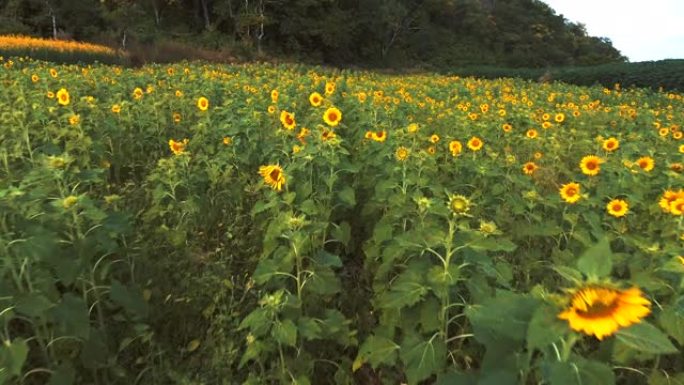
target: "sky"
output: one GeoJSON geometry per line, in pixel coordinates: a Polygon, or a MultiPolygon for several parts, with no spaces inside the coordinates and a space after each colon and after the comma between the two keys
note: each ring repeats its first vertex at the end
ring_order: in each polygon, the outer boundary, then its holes
{"type": "Polygon", "coordinates": [[[589,34],[593,36],[609,38],[617,49],[632,62],[667,59],[684,59],[684,0],[542,0],[560,14],[570,21],[584,24],[589,34]]]}

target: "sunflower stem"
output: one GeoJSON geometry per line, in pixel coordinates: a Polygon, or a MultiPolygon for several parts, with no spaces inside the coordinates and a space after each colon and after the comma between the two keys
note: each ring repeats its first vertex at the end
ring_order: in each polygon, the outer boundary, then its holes
{"type": "Polygon", "coordinates": [[[580,337],[577,333],[571,333],[563,342],[563,348],[561,354],[561,362],[564,362],[568,360],[575,344],[579,341],[580,337]]]}

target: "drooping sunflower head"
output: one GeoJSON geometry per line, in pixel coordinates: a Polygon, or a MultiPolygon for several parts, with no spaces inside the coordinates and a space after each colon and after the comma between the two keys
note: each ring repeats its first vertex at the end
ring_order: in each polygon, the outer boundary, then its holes
{"type": "Polygon", "coordinates": [[[319,107],[322,103],[323,102],[323,98],[318,92],[314,92],[310,94],[309,99],[310,104],[315,107],[319,107]]]}
{"type": "Polygon", "coordinates": [[[478,151],[482,148],[484,143],[483,142],[479,137],[472,137],[467,143],[467,147],[472,151],[478,151]]]}
{"type": "Polygon", "coordinates": [[[600,171],[600,164],[603,163],[603,160],[597,156],[593,155],[589,155],[582,158],[580,162],[580,167],[582,171],[585,175],[593,176],[597,175],[600,171]]]}
{"type": "Polygon", "coordinates": [[[325,123],[332,127],[333,127],[337,126],[340,122],[342,118],[342,114],[340,110],[334,107],[330,107],[332,108],[329,108],[324,112],[323,119],[325,123]]]}
{"type": "Polygon", "coordinates": [[[209,100],[205,97],[201,96],[203,97],[198,98],[197,103],[197,107],[202,111],[206,111],[209,107],[209,100]]]}
{"type": "Polygon", "coordinates": [[[619,199],[613,199],[606,205],[607,212],[611,215],[615,217],[622,217],[626,215],[629,210],[629,205],[625,200],[619,199]]]}
{"type": "Polygon", "coordinates": [[[559,191],[561,197],[565,202],[573,204],[577,202],[581,197],[581,188],[580,183],[572,182],[562,185],[559,191]]]}
{"type": "Polygon", "coordinates": [[[262,177],[265,183],[278,192],[282,191],[282,186],[286,183],[286,179],[282,168],[277,164],[273,165],[264,165],[259,168],[259,173],[262,177]]]}
{"type": "Polygon", "coordinates": [[[462,195],[451,195],[449,202],[449,207],[454,215],[463,215],[467,214],[470,209],[471,203],[469,199],[462,195]]]}
{"type": "Polygon", "coordinates": [[[322,141],[329,141],[337,137],[334,131],[326,129],[325,128],[321,134],[321,137],[322,141]]]}
{"type": "Polygon", "coordinates": [[[603,142],[602,147],[605,151],[610,152],[612,152],[618,149],[620,144],[618,140],[614,137],[610,137],[603,142]]]}
{"type": "Polygon", "coordinates": [[[185,148],[189,141],[188,139],[185,139],[181,141],[176,141],[172,139],[170,139],[168,143],[171,150],[174,154],[175,155],[181,155],[185,153],[185,148]]]}
{"type": "Polygon", "coordinates": [[[332,95],[334,92],[336,88],[336,86],[334,82],[327,82],[325,86],[325,94],[328,95],[332,95]]]}
{"type": "Polygon", "coordinates": [[[620,329],[639,323],[650,313],[650,301],[644,297],[640,289],[635,287],[625,290],[599,286],[587,286],[575,290],[570,299],[569,307],[558,314],[558,318],[568,321],[569,327],[573,330],[589,335],[593,335],[600,340],[613,334],[620,329]]]}

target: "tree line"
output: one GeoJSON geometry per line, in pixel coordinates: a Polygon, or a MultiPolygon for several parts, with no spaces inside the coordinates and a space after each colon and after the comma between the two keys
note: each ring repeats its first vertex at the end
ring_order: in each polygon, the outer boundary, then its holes
{"type": "Polygon", "coordinates": [[[210,49],[231,47],[261,55],[281,56],[330,64],[348,64],[397,67],[428,66],[439,68],[487,64],[514,67],[539,67],[563,65],[589,65],[626,61],[607,38],[590,36],[583,25],[570,22],[540,0],[202,0],[0,0],[0,33],[16,33],[90,40],[109,41],[125,49],[132,42],[151,44],[161,41],[179,41],[210,49]]]}

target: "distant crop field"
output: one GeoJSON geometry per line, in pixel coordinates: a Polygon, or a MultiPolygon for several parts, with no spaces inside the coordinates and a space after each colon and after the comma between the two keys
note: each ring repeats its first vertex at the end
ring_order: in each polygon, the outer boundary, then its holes
{"type": "Polygon", "coordinates": [[[4,58],[0,70],[0,384],[552,384],[684,384],[684,248],[684,100],[681,94],[637,89],[608,88],[426,75],[394,76],[291,65],[207,65],[184,63],[128,69],[108,65],[66,66],[4,58]]]}

